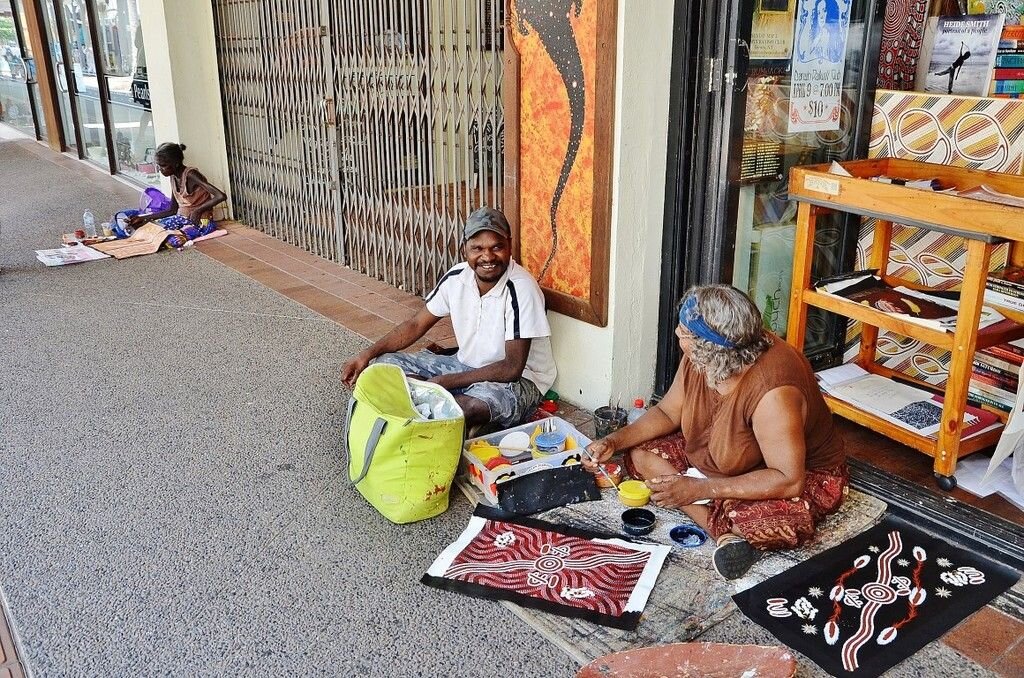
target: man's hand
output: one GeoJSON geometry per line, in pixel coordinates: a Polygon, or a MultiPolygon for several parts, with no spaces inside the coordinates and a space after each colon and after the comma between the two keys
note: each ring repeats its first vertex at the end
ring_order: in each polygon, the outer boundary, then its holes
{"type": "Polygon", "coordinates": [[[586,469],[592,473],[599,473],[598,464],[603,463],[612,457],[616,450],[616,446],[607,438],[602,438],[589,444],[586,449],[591,458],[584,458],[582,463],[586,469]]]}
{"type": "Polygon", "coordinates": [[[705,481],[679,475],[659,476],[645,481],[652,491],[651,500],[657,506],[668,508],[679,508],[690,505],[701,500],[708,499],[705,481]]]}
{"type": "Polygon", "coordinates": [[[354,387],[356,380],[363,370],[368,366],[370,360],[361,353],[345,363],[341,369],[341,380],[350,388],[354,387]]]}
{"type": "Polygon", "coordinates": [[[127,224],[134,229],[139,227],[147,223],[148,219],[141,215],[135,215],[127,218],[127,224]]]}
{"type": "Polygon", "coordinates": [[[442,374],[430,378],[426,380],[450,391],[454,388],[459,388],[453,384],[451,378],[454,375],[448,374],[442,374]]]}

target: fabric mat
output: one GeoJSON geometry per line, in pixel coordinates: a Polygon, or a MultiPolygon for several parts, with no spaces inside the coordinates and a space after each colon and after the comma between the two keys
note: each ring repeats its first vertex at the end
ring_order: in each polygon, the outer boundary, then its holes
{"type": "MultiPolygon", "coordinates": [[[[645,609],[639,625],[634,631],[623,631],[602,626],[583,620],[562,618],[503,601],[514,613],[581,664],[585,664],[603,655],[638,647],[688,641],[737,612],[732,596],[850,538],[876,524],[886,509],[886,503],[852,489],[839,511],[826,519],[819,528],[815,540],[800,549],[773,553],[759,561],[744,578],[730,582],[723,580],[713,569],[711,558],[714,547],[710,540],[701,547],[692,549],[673,546],[645,609]]],[[[618,502],[614,490],[605,489],[602,501],[582,503],[553,509],[536,516],[547,521],[594,531],[617,532],[621,524],[620,516],[625,507],[618,502]]],[[[647,505],[658,516],[654,531],[647,537],[633,540],[672,545],[667,532],[676,525],[691,522],[682,512],[647,505]]],[[[479,502],[482,495],[463,475],[456,482],[470,501],[479,502]]]]}
{"type": "Polygon", "coordinates": [[[442,552],[421,580],[423,584],[484,599],[506,600],[560,615],[585,619],[601,624],[628,630],[635,628],[669,550],[667,546],[632,543],[608,534],[571,528],[535,519],[519,517],[485,506],[478,506],[470,523],[459,538],[442,552]]]}
{"type": "Polygon", "coordinates": [[[1016,572],[922,532],[901,519],[888,515],[879,525],[823,553],[734,597],[744,614],[833,675],[874,677],[914,654],[1014,584],[1019,576],[1016,572]]]}

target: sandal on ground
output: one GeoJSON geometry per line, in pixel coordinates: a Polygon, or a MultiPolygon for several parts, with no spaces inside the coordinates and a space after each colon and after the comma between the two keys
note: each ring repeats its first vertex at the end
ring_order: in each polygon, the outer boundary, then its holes
{"type": "Polygon", "coordinates": [[[748,572],[752,565],[758,561],[763,555],[761,551],[755,548],[747,541],[735,535],[723,535],[713,555],[713,564],[717,572],[726,580],[732,580],[741,577],[748,572]]]}

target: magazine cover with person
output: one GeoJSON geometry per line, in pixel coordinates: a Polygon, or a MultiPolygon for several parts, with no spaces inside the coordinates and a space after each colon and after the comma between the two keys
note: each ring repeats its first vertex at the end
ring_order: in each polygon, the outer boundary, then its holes
{"type": "Polygon", "coordinates": [[[924,91],[932,93],[953,94],[972,96],[987,96],[990,87],[995,58],[1004,21],[1004,14],[981,14],[964,16],[945,16],[938,19],[924,91]]]}

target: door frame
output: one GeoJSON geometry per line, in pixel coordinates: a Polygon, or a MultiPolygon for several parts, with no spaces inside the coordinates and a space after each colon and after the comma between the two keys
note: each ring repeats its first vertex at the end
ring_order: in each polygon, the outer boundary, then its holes
{"type": "MultiPolygon", "coordinates": [[[[731,230],[727,223],[737,212],[738,192],[730,189],[740,170],[743,118],[746,95],[745,88],[754,0],[730,0],[720,4],[706,0],[701,2],[677,2],[675,17],[663,238],[665,255],[662,265],[657,353],[654,394],[657,399],[669,389],[681,355],[674,335],[676,303],[689,286],[722,281],[725,267],[720,253],[731,230]]],[[[865,48],[861,54],[860,79],[856,86],[858,106],[852,134],[851,157],[867,157],[878,66],[880,39],[887,0],[864,0],[870,4],[864,14],[865,48]]],[[[833,321],[829,345],[808,356],[817,369],[842,359],[847,324],[833,321]]],[[[843,225],[840,241],[845,269],[852,268],[859,231],[859,219],[847,218],[843,225]]]]}

